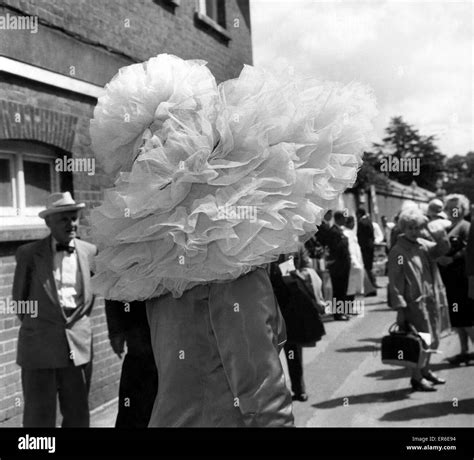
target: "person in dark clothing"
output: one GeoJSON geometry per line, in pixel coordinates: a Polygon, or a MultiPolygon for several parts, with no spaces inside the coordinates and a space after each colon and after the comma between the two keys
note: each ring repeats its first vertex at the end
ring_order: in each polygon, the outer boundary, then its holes
{"type": "Polygon", "coordinates": [[[124,303],[117,301],[105,300],[105,306],[110,342],[113,350],[121,359],[126,343],[127,351],[123,361],[119,390],[119,406],[115,427],[120,428],[147,428],[158,388],[158,377],[151,345],[150,333],[146,313],[145,302],[138,302],[124,303]]]}
{"type": "Polygon", "coordinates": [[[374,287],[378,287],[372,271],[373,265],[375,242],[373,223],[363,207],[357,210],[358,225],[357,230],[357,236],[359,244],[361,248],[364,266],[370,281],[374,287]]]}
{"type": "Polygon", "coordinates": [[[316,236],[321,245],[326,246],[327,246],[328,242],[329,234],[331,227],[330,221],[331,222],[333,215],[333,214],[332,210],[328,210],[325,214],[322,222],[318,229],[316,236]]]}
{"type": "Polygon", "coordinates": [[[324,255],[324,251],[327,244],[329,233],[331,227],[330,222],[333,216],[332,210],[328,210],[325,214],[322,221],[321,225],[318,227],[318,231],[305,243],[305,247],[308,252],[309,256],[314,259],[322,257],[324,255]]]}
{"type": "Polygon", "coordinates": [[[468,277],[468,297],[472,300],[474,300],[474,217],[471,216],[470,229],[466,250],[466,274],[468,277]]]}
{"type": "MultiPolygon", "coordinates": [[[[304,246],[300,245],[297,252],[287,256],[281,255],[277,262],[270,263],[269,272],[273,290],[285,322],[287,330],[287,341],[284,346],[293,395],[293,400],[304,401],[308,399],[303,373],[303,347],[316,347],[316,342],[312,343],[302,342],[301,330],[295,326],[295,309],[303,309],[307,307],[309,302],[318,310],[320,314],[324,313],[325,303],[321,290],[321,281],[317,274],[310,266],[309,256],[304,246]],[[285,282],[279,265],[292,257],[295,270],[292,274],[304,281],[304,285],[292,284],[290,288],[285,282]],[[295,292],[295,286],[299,286],[295,292]]],[[[324,327],[321,322],[321,332],[324,336],[324,327]]]]}
{"type": "Polygon", "coordinates": [[[448,297],[450,321],[452,326],[458,332],[461,347],[460,354],[448,359],[451,364],[458,365],[463,362],[467,365],[473,358],[469,351],[469,340],[474,343],[474,300],[469,298],[469,282],[467,270],[467,251],[470,229],[470,223],[463,218],[469,211],[469,200],[464,195],[454,194],[446,196],[445,211],[452,225],[447,230],[452,249],[444,256],[437,260],[448,297]]]}
{"type": "MultiPolygon", "coordinates": [[[[306,392],[306,388],[303,375],[303,370],[302,345],[291,342],[288,339],[284,346],[285,356],[286,356],[293,395],[291,399],[305,402],[308,398],[306,392]]],[[[284,318],[287,315],[286,308],[289,302],[289,292],[283,280],[281,272],[278,265],[284,262],[288,258],[284,255],[280,255],[279,260],[270,264],[270,279],[277,302],[284,318]]]]}
{"type": "MultiPolygon", "coordinates": [[[[328,242],[329,253],[328,260],[328,268],[330,273],[333,290],[333,296],[335,301],[346,301],[347,290],[349,279],[351,262],[348,239],[344,234],[342,227],[345,225],[345,214],[339,210],[334,213],[334,224],[329,231],[328,242]]],[[[340,313],[334,313],[334,319],[340,321],[346,321],[350,319],[347,315],[340,313]]]]}

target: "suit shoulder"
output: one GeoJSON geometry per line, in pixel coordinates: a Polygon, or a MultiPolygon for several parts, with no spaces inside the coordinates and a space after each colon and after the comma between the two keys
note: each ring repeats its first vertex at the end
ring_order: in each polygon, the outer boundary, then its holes
{"type": "Polygon", "coordinates": [[[39,240],[30,243],[24,244],[18,247],[16,253],[16,258],[26,258],[30,256],[35,253],[38,248],[40,247],[44,240],[39,240]]]}
{"type": "Polygon", "coordinates": [[[388,256],[389,259],[394,259],[401,255],[407,254],[406,253],[406,251],[400,244],[396,243],[390,250],[388,256]]]}

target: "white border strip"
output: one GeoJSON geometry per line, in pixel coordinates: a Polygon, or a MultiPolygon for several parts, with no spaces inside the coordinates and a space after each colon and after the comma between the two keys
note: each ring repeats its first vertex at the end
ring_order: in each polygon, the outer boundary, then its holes
{"type": "Polygon", "coordinates": [[[98,99],[104,93],[104,88],[96,85],[79,80],[48,70],[8,58],[0,55],[0,71],[6,72],[15,75],[69,91],[98,99]]]}

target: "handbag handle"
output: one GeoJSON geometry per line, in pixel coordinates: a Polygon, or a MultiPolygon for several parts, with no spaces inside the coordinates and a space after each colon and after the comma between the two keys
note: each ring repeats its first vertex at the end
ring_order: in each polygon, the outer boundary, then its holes
{"type": "MultiPolygon", "coordinates": [[[[398,332],[400,332],[400,326],[395,321],[389,328],[389,332],[390,334],[398,332]]],[[[405,322],[406,325],[408,330],[413,333],[417,335],[418,335],[418,331],[416,329],[411,323],[407,322],[405,322]]]]}

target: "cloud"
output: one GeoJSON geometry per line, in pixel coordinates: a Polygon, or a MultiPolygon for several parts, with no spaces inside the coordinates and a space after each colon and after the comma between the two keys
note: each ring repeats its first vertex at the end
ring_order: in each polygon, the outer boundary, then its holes
{"type": "Polygon", "coordinates": [[[252,5],[252,27],[255,65],[263,65],[270,68],[292,65],[298,73],[324,79],[348,82],[355,80],[370,85],[376,92],[380,113],[374,124],[380,137],[391,117],[400,115],[423,133],[437,135],[439,146],[446,155],[461,154],[474,149],[472,130],[473,122],[472,103],[473,99],[473,26],[472,22],[473,6],[471,2],[395,1],[338,1],[326,2],[305,0],[291,1],[253,0],[252,5]]]}

